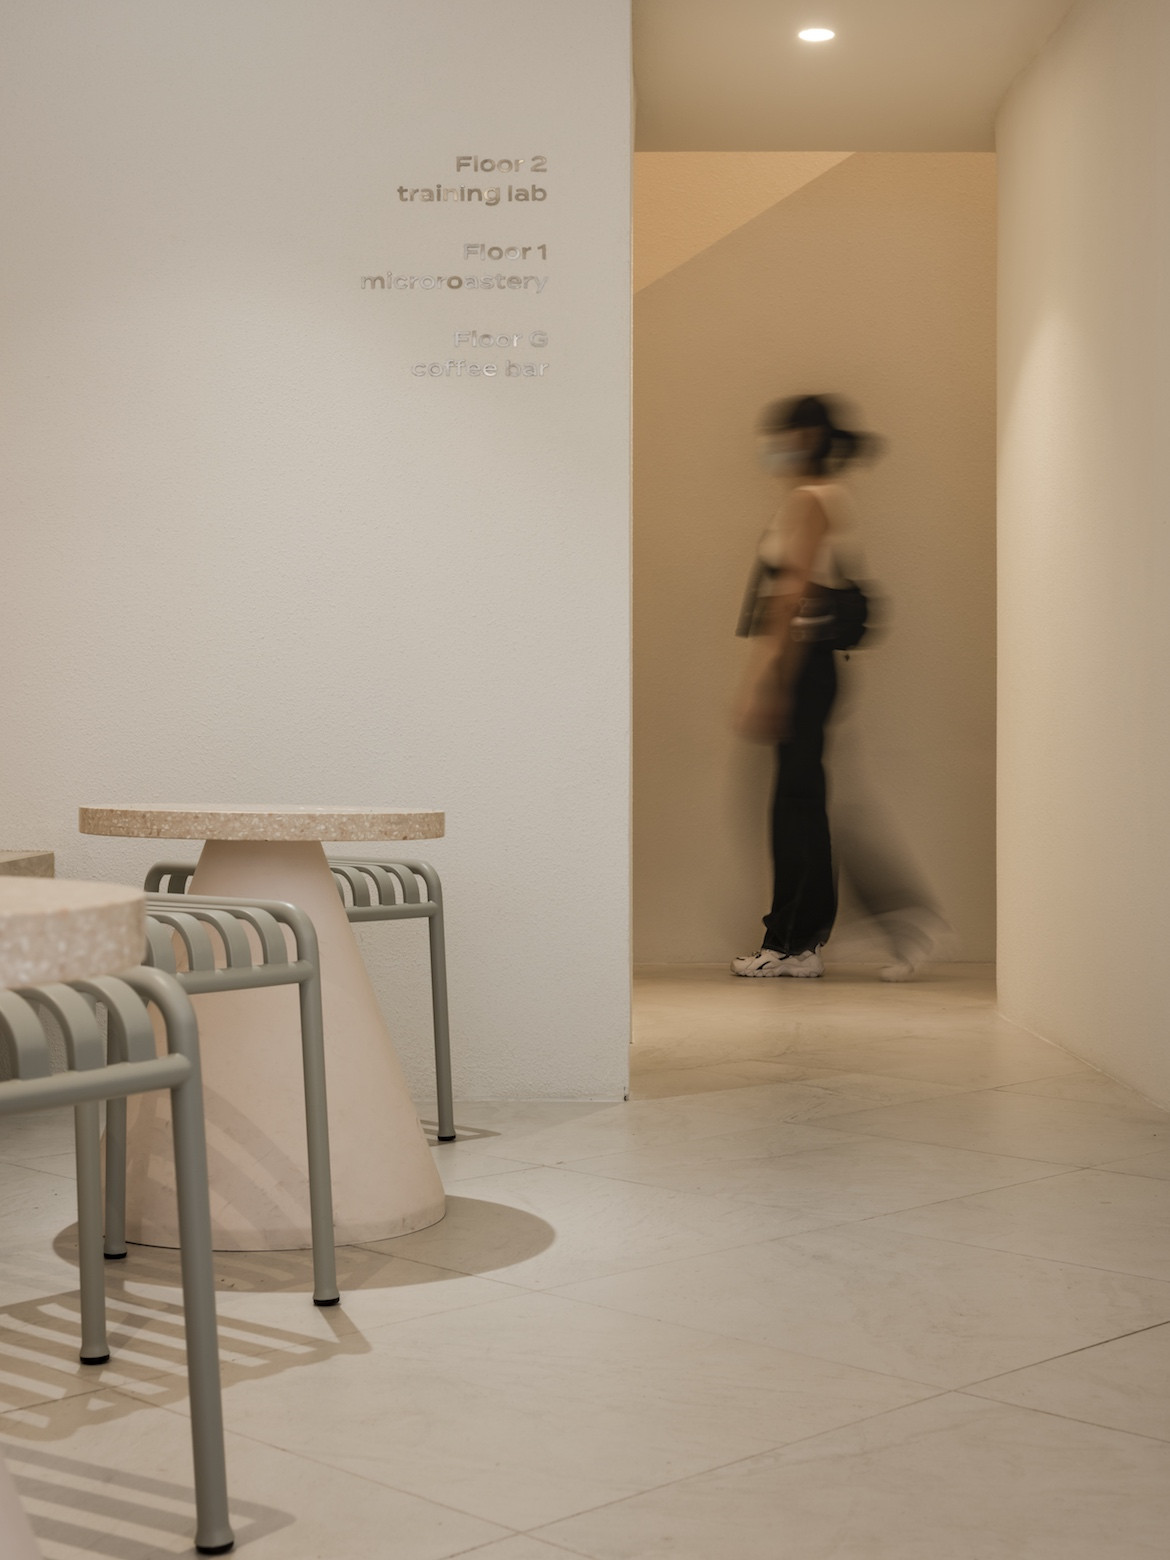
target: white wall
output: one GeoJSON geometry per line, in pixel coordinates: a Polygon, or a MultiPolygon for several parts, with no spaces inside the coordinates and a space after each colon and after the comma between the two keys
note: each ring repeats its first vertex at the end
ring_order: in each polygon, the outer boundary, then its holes
{"type": "MultiPolygon", "coordinates": [[[[0,151],[8,189],[0,253],[7,362],[0,405],[4,425],[1,840],[55,848],[60,874],[136,881],[159,846],[79,837],[77,804],[119,798],[413,804],[447,809],[449,837],[429,851],[447,881],[458,1090],[463,1097],[621,1097],[628,1035],[628,347],[629,21],[627,0],[247,0],[11,1],[1,23],[0,151]],[[541,205],[404,205],[396,187],[533,181],[455,176],[455,156],[549,158],[541,205]],[[547,273],[545,293],[361,290],[361,275],[547,273]],[[453,351],[454,330],[551,333],[547,351],[453,351]],[[463,244],[548,244],[548,263],[466,264],[463,244]],[[413,363],[477,357],[502,364],[496,379],[414,378],[413,363]],[[543,380],[503,378],[507,357],[549,362],[543,380]]],[[[425,933],[417,926],[367,934],[384,1000],[418,1086],[426,1086],[425,933]]]]}
{"type": "Polygon", "coordinates": [[[1010,95],[998,126],[1002,199],[1000,729],[1000,982],[1004,1014],[1170,1104],[1170,894],[1170,732],[1164,689],[1170,657],[1170,476],[1165,455],[1170,392],[1170,335],[1165,278],[1170,259],[1170,10],[1162,0],[1091,0],[1081,6],[1010,95]]]}

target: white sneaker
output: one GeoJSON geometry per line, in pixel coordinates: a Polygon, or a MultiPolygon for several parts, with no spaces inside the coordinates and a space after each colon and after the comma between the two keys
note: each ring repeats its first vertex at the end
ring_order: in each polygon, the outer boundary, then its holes
{"type": "Polygon", "coordinates": [[[893,957],[880,971],[882,980],[889,982],[900,982],[914,980],[925,964],[939,958],[952,935],[946,922],[932,910],[921,908],[901,913],[887,919],[887,932],[890,938],[893,957]]]}
{"type": "Polygon", "coordinates": [[[824,966],[819,952],[812,950],[790,955],[786,955],[771,949],[762,949],[755,953],[736,957],[731,963],[730,970],[734,975],[750,978],[774,978],[778,977],[815,978],[823,976],[824,966]]]}

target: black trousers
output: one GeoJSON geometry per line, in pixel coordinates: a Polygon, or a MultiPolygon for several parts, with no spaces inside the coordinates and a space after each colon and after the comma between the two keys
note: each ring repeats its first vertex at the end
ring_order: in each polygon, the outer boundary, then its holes
{"type": "Polygon", "coordinates": [[[837,673],[833,651],[825,646],[809,646],[795,685],[788,736],[778,747],[771,833],[774,869],[773,905],[764,922],[766,930],[763,946],[789,955],[813,949],[827,941],[836,916],[837,897],[827,812],[827,786],[823,760],[826,724],[837,693],[837,673]]]}

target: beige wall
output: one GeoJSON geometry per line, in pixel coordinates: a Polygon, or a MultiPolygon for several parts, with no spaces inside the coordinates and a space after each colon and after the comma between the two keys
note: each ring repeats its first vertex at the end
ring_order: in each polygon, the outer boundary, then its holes
{"type": "Polygon", "coordinates": [[[1170,392],[1170,327],[1165,298],[1170,232],[1166,171],[1170,140],[1170,10],[1163,0],[1091,0],[1080,7],[1011,96],[999,123],[1002,173],[1001,548],[1001,1004],[1006,1015],[1170,1105],[1170,989],[1165,976],[1170,933],[1167,863],[1170,853],[1170,733],[1164,692],[1170,656],[1170,480],[1165,451],[1170,392]]]}
{"type": "MultiPolygon", "coordinates": [[[[889,444],[888,458],[858,478],[868,569],[893,604],[885,641],[851,661],[854,715],[869,778],[932,881],[957,934],[959,957],[988,959],[994,946],[994,373],[995,164],[991,154],[858,154],[829,168],[774,154],[778,199],[698,253],[638,292],[635,303],[635,958],[643,962],[715,961],[757,944],[768,887],[765,811],[772,759],[729,735],[726,710],[744,650],[732,631],[746,571],[777,488],[755,465],[754,427],[761,405],[784,393],[831,390],[848,394],[889,444]]],[[[636,248],[678,244],[677,204],[687,198],[686,154],[656,154],[662,180],[678,192],[668,235],[654,231],[665,202],[648,198],[654,166],[637,168],[636,248]]],[[[735,153],[727,153],[730,187],[744,188],[735,153]]],[[[850,956],[869,952],[847,936],[834,942],[850,956]]],[[[696,186],[712,177],[709,154],[696,173],[696,186]]]]}

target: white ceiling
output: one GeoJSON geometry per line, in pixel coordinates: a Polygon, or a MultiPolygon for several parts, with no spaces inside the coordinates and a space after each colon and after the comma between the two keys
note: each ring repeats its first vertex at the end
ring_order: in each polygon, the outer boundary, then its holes
{"type": "Polygon", "coordinates": [[[1010,83],[1072,8],[1073,0],[634,0],[634,45],[638,150],[818,150],[948,151],[993,149],[995,112],[1010,83]],[[835,28],[836,40],[817,46],[800,42],[796,32],[814,24],[835,28]]]}

